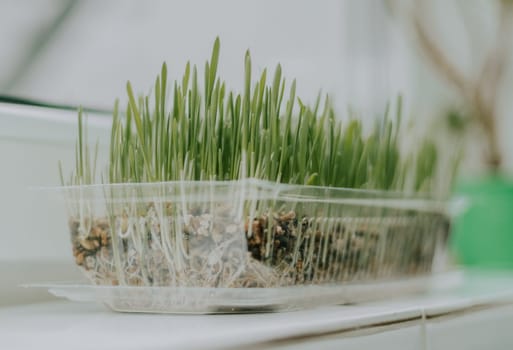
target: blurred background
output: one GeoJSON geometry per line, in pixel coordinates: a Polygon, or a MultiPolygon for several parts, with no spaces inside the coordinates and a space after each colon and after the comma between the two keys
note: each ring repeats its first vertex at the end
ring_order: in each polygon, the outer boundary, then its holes
{"type": "Polygon", "coordinates": [[[404,65],[405,43],[393,34],[392,21],[382,1],[320,1],[315,3],[306,1],[202,1],[153,1],[150,7],[138,1],[83,1],[71,0],[4,1],[1,17],[2,67],[0,75],[0,91],[5,94],[64,104],[79,104],[109,110],[115,98],[123,95],[124,85],[128,79],[142,91],[148,90],[163,61],[168,61],[171,77],[181,77],[187,59],[201,67],[210,54],[211,46],[216,36],[221,37],[222,49],[220,72],[230,85],[238,88],[242,82],[243,60],[245,50],[250,48],[257,70],[282,64],[287,76],[298,78],[301,96],[315,96],[321,88],[325,91],[342,95],[355,103],[363,102],[370,93],[381,96],[381,101],[373,102],[371,107],[381,110],[390,92],[404,90],[409,84],[409,67],[404,65]]]}
{"type": "MultiPolygon", "coordinates": [[[[345,117],[348,107],[370,121],[383,114],[387,102],[394,101],[399,94],[403,95],[406,123],[413,133],[431,133],[438,137],[441,150],[465,149],[461,173],[471,177],[486,173],[490,169],[485,160],[486,143],[478,128],[466,127],[472,113],[466,95],[459,92],[429,57],[429,45],[431,40],[469,81],[479,80],[481,70],[500,35],[504,1],[456,0],[408,1],[358,0],[279,1],[265,0],[171,1],[0,0],[0,222],[2,241],[0,248],[0,304],[34,301],[47,296],[15,288],[19,283],[80,278],[72,263],[68,232],[58,197],[50,192],[37,192],[34,187],[59,185],[58,160],[69,167],[74,163],[74,143],[76,131],[76,106],[81,105],[89,109],[90,139],[99,139],[101,151],[107,145],[110,125],[110,111],[116,98],[123,99],[125,83],[129,79],[137,91],[148,93],[163,61],[168,62],[169,77],[180,80],[186,61],[203,66],[216,36],[221,38],[220,74],[232,88],[239,89],[243,79],[243,59],[246,49],[251,50],[255,72],[282,64],[285,77],[298,80],[298,95],[308,101],[314,100],[320,90],[330,94],[340,115],[345,117]],[[422,34],[428,35],[429,41],[422,41],[422,34]]],[[[509,97],[513,80],[511,69],[503,69],[493,99],[498,145],[502,151],[501,172],[511,173],[513,166],[513,117],[513,105],[509,97]]]]}

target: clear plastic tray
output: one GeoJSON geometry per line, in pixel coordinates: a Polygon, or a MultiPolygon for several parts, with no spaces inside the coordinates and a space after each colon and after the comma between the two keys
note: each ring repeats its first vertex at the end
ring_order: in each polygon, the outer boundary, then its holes
{"type": "Polygon", "coordinates": [[[397,193],[308,186],[287,185],[250,179],[237,181],[206,181],[78,186],[60,188],[69,208],[68,219],[75,262],[93,284],[90,289],[103,296],[99,299],[114,309],[123,311],[174,312],[217,312],[221,310],[272,309],[296,308],[318,303],[356,302],[360,293],[346,291],[365,287],[372,290],[390,283],[395,294],[419,289],[419,281],[445,265],[447,240],[450,226],[445,202],[397,193]]]}
{"type": "Polygon", "coordinates": [[[296,286],[260,289],[256,288],[210,288],[99,286],[65,282],[27,285],[26,287],[46,288],[51,294],[77,302],[99,302],[116,311],[123,312],[182,313],[245,313],[289,311],[331,304],[346,304],[397,297],[406,294],[411,294],[429,291],[446,290],[456,287],[461,284],[463,275],[461,271],[454,270],[434,275],[397,280],[380,281],[378,289],[376,282],[323,285],[296,286]]]}

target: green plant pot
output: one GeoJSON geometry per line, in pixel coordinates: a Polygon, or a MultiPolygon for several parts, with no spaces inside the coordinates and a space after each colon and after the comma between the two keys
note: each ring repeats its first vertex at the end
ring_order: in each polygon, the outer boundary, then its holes
{"type": "Polygon", "coordinates": [[[494,176],[478,181],[463,183],[457,186],[456,194],[462,196],[468,200],[468,209],[455,220],[452,243],[456,257],[459,263],[469,266],[491,268],[513,268],[513,181],[498,176],[494,176]]]}

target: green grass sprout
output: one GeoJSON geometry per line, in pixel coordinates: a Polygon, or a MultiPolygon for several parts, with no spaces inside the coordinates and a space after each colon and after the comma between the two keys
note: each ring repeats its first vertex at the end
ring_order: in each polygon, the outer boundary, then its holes
{"type": "MultiPolygon", "coordinates": [[[[397,115],[390,118],[388,106],[382,119],[376,122],[370,133],[364,133],[362,123],[357,117],[343,123],[337,117],[328,97],[319,96],[313,105],[307,105],[296,96],[296,80],[288,86],[282,75],[282,69],[279,64],[268,82],[268,70],[264,70],[258,79],[253,80],[251,57],[248,51],[244,57],[245,77],[243,92],[239,93],[228,89],[217,73],[221,41],[217,38],[214,43],[211,58],[205,63],[203,85],[199,82],[198,68],[187,63],[182,80],[174,80],[169,91],[166,62],[156,79],[152,96],[136,96],[130,81],[126,85],[128,100],[125,113],[121,114],[118,100],[114,106],[110,144],[110,158],[106,177],[110,183],[129,183],[174,181],[231,180],[249,177],[283,183],[352,188],[392,190],[404,190],[410,175],[415,191],[428,192],[432,189],[437,165],[437,149],[432,143],[426,142],[415,156],[403,156],[400,151],[400,126],[402,110],[401,97],[396,104],[397,115]]],[[[96,181],[96,148],[93,161],[87,143],[87,132],[81,109],[78,114],[78,135],[75,170],[67,184],[74,185],[90,184],[96,181]]],[[[65,182],[60,165],[61,182],[65,182]]]]}

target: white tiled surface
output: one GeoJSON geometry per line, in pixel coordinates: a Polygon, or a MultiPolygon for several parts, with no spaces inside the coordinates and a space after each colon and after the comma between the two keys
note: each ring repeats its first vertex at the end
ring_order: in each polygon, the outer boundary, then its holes
{"type": "MultiPolygon", "coordinates": [[[[0,348],[21,349],[44,345],[59,344],[59,349],[137,349],[145,347],[152,349],[169,348],[218,348],[235,347],[303,335],[313,336],[317,333],[334,332],[374,321],[382,320],[386,312],[386,308],[360,306],[357,311],[352,307],[330,307],[298,312],[267,314],[190,316],[178,315],[153,315],[143,314],[133,315],[113,313],[95,305],[83,304],[73,304],[66,302],[51,303],[7,308],[0,311],[0,348]],[[84,336],[88,341],[79,341],[84,336]]],[[[400,310],[397,315],[402,315],[400,310]]]]}
{"type": "Polygon", "coordinates": [[[508,350],[513,349],[513,304],[503,306],[471,313],[456,316],[449,319],[445,318],[438,320],[434,320],[429,322],[426,329],[427,349],[432,350],[460,349],[471,350],[480,350],[484,349],[497,350],[508,350]]]}
{"type": "Polygon", "coordinates": [[[358,332],[349,334],[345,333],[308,339],[303,339],[281,343],[267,344],[261,347],[255,345],[255,349],[259,348],[264,349],[268,346],[268,348],[283,350],[316,350],[320,349],[327,350],[361,350],[372,349],[389,350],[406,349],[411,350],[415,349],[424,350],[422,330],[419,324],[413,325],[403,325],[399,328],[391,328],[373,329],[373,332],[358,332]]]}
{"type": "Polygon", "coordinates": [[[11,307],[0,309],[0,349],[48,348],[53,345],[55,349],[120,349],[209,348],[238,348],[243,346],[311,349],[316,348],[353,348],[408,349],[480,349],[485,344],[491,349],[509,349],[513,342],[513,334],[510,330],[513,319],[513,276],[487,276],[473,274],[465,277],[464,283],[459,288],[389,301],[347,306],[334,306],[294,312],[238,315],[172,315],[124,314],[111,312],[99,305],[72,303],[66,301],[11,307]]]}

